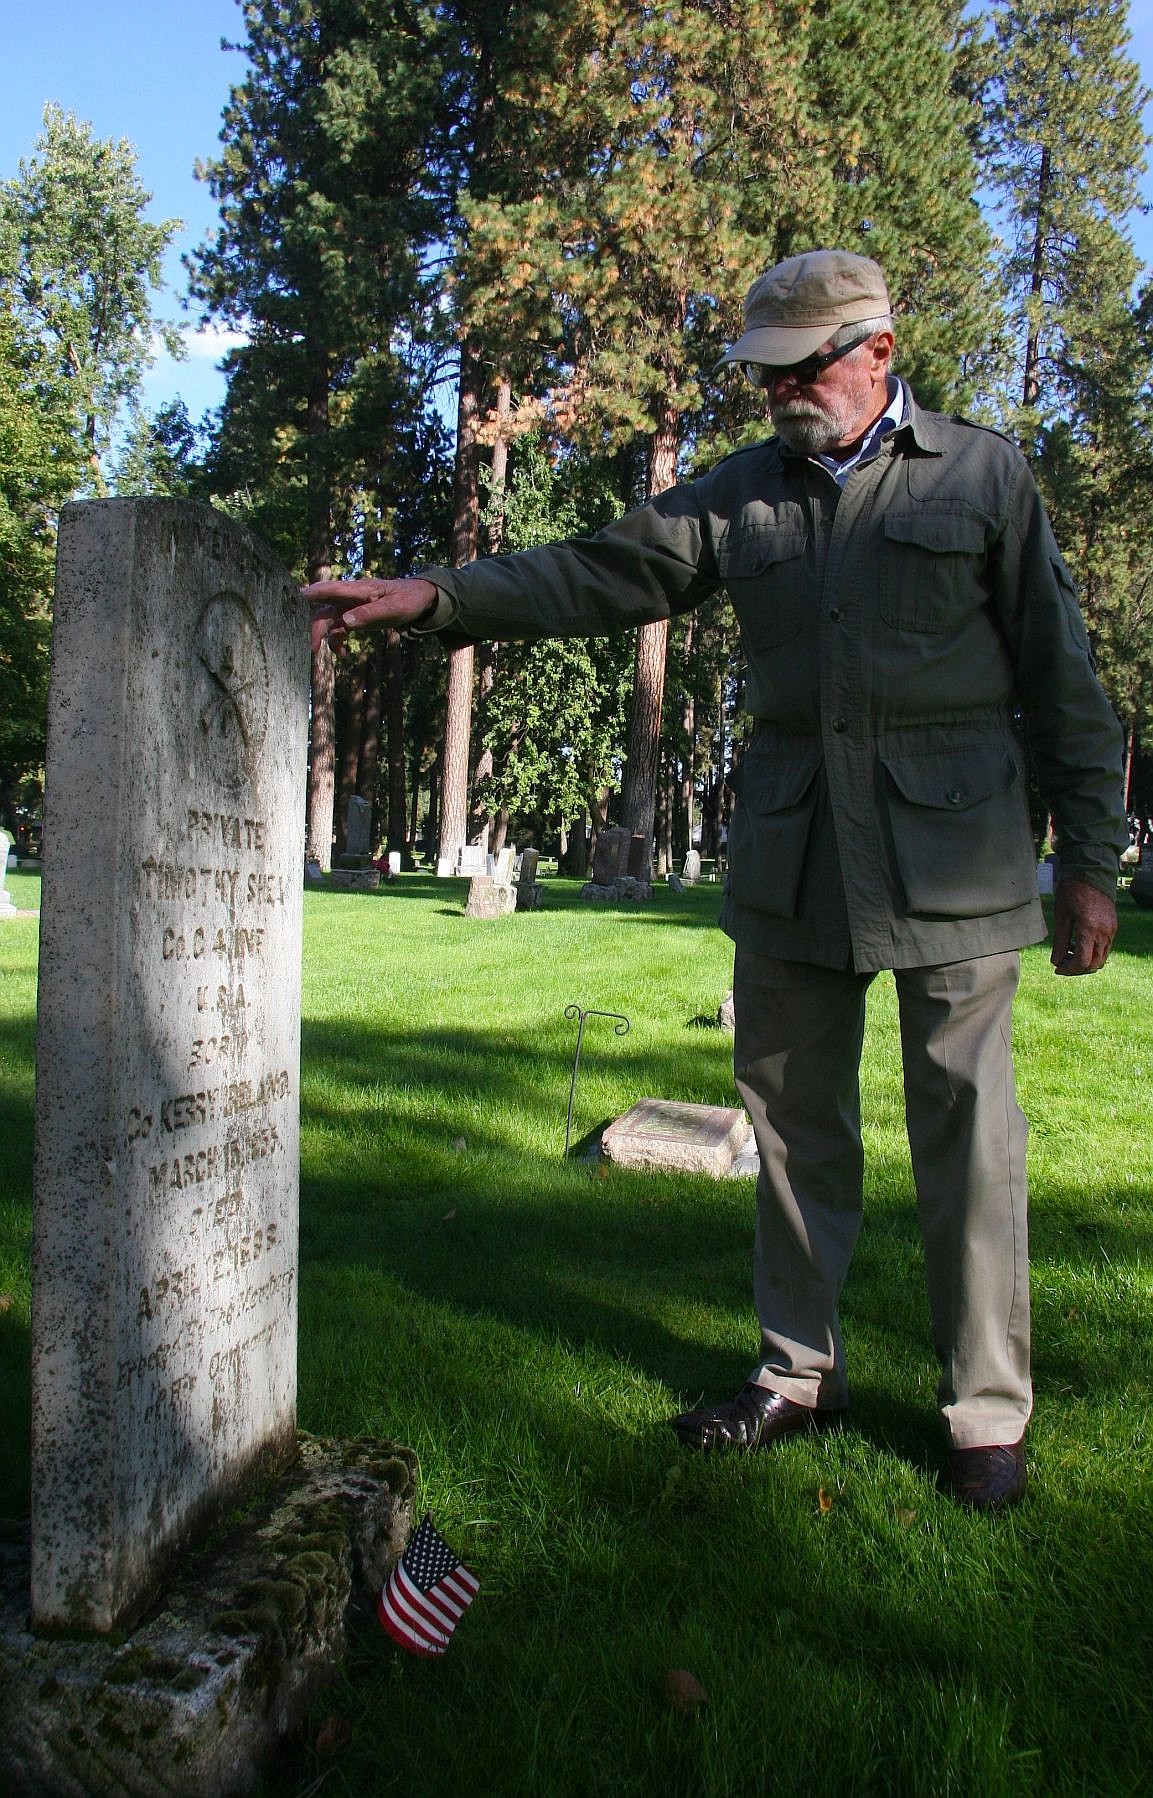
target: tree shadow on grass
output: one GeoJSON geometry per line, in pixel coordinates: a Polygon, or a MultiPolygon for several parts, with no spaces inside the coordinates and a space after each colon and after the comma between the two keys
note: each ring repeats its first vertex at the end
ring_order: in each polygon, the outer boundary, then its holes
{"type": "MultiPolygon", "coordinates": [[[[304,1192],[305,1254],[337,1266],[372,1255],[383,1274],[453,1316],[562,1340],[574,1355],[589,1349],[622,1359],[690,1403],[730,1395],[755,1359],[756,1332],[751,1303],[752,1183],[577,1166],[523,1148],[523,1117],[544,1135],[552,1108],[546,1092],[563,1084],[568,1045],[540,1042],[529,1074],[503,1063],[484,1083],[488,1112],[471,1118],[466,1152],[451,1150],[452,1125],[435,1105],[405,1120],[403,1159],[390,1156],[386,1098],[375,1112],[382,1134],[379,1178],[357,1161],[347,1176],[312,1168],[304,1192]]],[[[841,1308],[850,1355],[867,1344],[870,1365],[928,1372],[923,1413],[885,1400],[883,1377],[872,1376],[875,1396],[863,1412],[915,1461],[923,1462],[935,1438],[933,1361],[918,1230],[910,1190],[898,1201],[877,1196],[901,1190],[901,1156],[872,1156],[863,1232],[841,1308]]],[[[485,1066],[487,1039],[474,1031],[368,1032],[339,1038],[342,1064],[374,1069],[387,1085],[394,1063],[422,1094],[451,1099],[476,1091],[476,1069],[485,1066]]],[[[1144,1329],[1140,1293],[1117,1291],[1108,1319],[1074,1337],[1046,1297],[1038,1306],[1037,1377],[1040,1393],[1105,1390],[1125,1342],[1144,1329]]],[[[1111,1264],[1137,1265],[1150,1244],[1150,1229],[1118,1221],[1083,1231],[1066,1226],[1059,1201],[1034,1231],[1038,1269],[1080,1278],[1111,1264]]],[[[674,1056],[613,1044],[614,1076],[626,1089],[666,1091],[678,1067],[674,1056]]],[[[323,1113],[338,1134],[347,1133],[351,1116],[330,1102],[323,1113]]],[[[317,1116],[306,1090],[305,1116],[317,1116]]]]}

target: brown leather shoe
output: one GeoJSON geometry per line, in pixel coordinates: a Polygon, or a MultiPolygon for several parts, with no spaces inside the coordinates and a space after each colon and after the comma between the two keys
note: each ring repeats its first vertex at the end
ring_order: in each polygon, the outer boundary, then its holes
{"type": "Polygon", "coordinates": [[[725,1448],[749,1451],[768,1447],[784,1437],[818,1431],[842,1419],[846,1410],[816,1410],[797,1403],[765,1387],[750,1382],[745,1384],[736,1396],[713,1407],[688,1412],[671,1419],[671,1426],[683,1444],[701,1450],[725,1448]]]}
{"type": "Polygon", "coordinates": [[[960,1503],[978,1510],[997,1510],[1016,1505],[1024,1496],[1027,1480],[1024,1439],[1013,1445],[991,1445],[950,1451],[945,1482],[947,1488],[960,1503]]]}

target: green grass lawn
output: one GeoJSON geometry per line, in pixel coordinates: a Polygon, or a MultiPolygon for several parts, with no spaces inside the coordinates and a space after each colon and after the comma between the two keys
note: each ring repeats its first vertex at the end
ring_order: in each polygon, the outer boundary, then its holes
{"type": "MultiPolygon", "coordinates": [[[[482,1585],[443,1663],[409,1659],[374,1626],[357,1634],[347,1677],[318,1707],[350,1723],[352,1740],[334,1757],[306,1749],[266,1788],[279,1794],[703,1794],[1138,1794],[1153,1786],[1153,1506],[1150,1441],[1153,919],[1124,901],[1119,949],[1095,980],[1054,980],[1043,949],[1028,951],[1016,1019],[1021,1097],[1031,1123],[1036,1402],[1026,1506],[1001,1520],[967,1515],[939,1494],[935,1380],[902,1118],[894,990],[887,976],[874,983],[864,1074],[868,1153],[865,1224],[842,1310],[855,1399],[851,1428],[743,1460],[699,1459],[679,1449],[664,1420],[685,1405],[735,1391],[754,1357],[750,1272],[753,1185],[611,1170],[562,1156],[575,1026],[562,1015],[569,1002],[628,1014],[628,1036],[593,1018],[587,1025],[574,1137],[648,1096],[731,1103],[730,1039],[709,1023],[730,981],[731,949],[714,927],[720,888],[708,887],[631,912],[581,906],[575,883],[548,881],[544,911],[485,924],[462,917],[463,885],[410,875],[378,895],[306,895],[302,1098],[300,1424],[317,1434],[395,1436],[419,1451],[426,1504],[482,1585]],[[710,1702],[685,1715],[666,1698],[667,1672],[694,1672],[710,1702]]],[[[19,1516],[25,1504],[35,922],[0,924],[0,1254],[1,1510],[19,1516]]],[[[38,902],[34,879],[8,879],[18,906],[38,902]]]]}

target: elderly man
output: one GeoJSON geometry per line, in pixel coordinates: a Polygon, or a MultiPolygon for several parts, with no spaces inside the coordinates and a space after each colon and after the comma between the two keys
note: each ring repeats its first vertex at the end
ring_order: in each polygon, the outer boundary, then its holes
{"type": "Polygon", "coordinates": [[[1009,1032],[1021,947],[1043,938],[1021,740],[1028,743],[1062,851],[1051,962],[1060,975],[1092,974],[1106,961],[1117,925],[1113,897],[1124,832],[1121,733],[1096,678],[1073,589],[1023,457],[999,434],[922,410],[889,368],[895,339],[884,277],[873,260],[834,250],[793,256],[758,279],[746,299],[744,334],[726,353],[766,395],[775,435],[658,497],[592,538],[402,580],[324,583],[308,590],[321,637],[382,623],[508,639],[609,632],[686,611],[724,586],[741,623],[753,733],[739,770],[722,925],[735,942],[735,1070],[761,1151],[753,1273],[761,1355],[737,1397],[672,1420],[679,1438],[696,1449],[759,1449],[842,1418],[849,1400],[837,1305],[860,1225],[863,1168],[858,1077],[867,989],[879,969],[893,969],[898,994],[907,1120],[940,1378],[938,1397],[950,1444],[946,1481],[959,1501],[984,1510],[1017,1503],[1026,1488],[1024,1435],[1031,1408],[1024,1120],[1015,1099],[1009,1032]]]}

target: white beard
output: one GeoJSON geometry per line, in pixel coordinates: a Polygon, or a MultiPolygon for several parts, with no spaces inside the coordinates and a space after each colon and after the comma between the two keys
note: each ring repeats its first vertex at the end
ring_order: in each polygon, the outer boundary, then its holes
{"type": "Polygon", "coordinates": [[[793,399],[771,406],[772,422],[778,434],[788,447],[800,453],[817,454],[825,452],[847,435],[853,423],[851,402],[824,407],[797,395],[793,399]]]}

